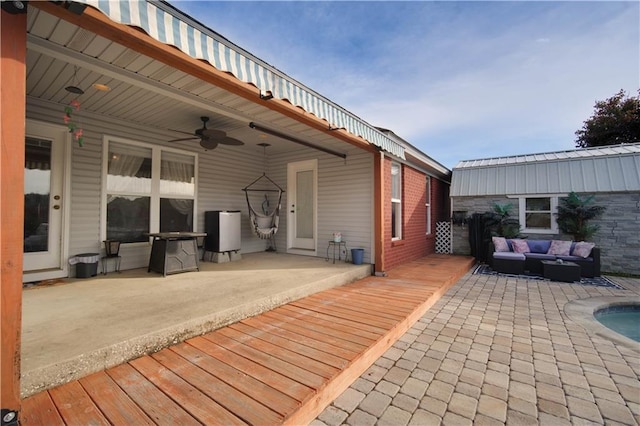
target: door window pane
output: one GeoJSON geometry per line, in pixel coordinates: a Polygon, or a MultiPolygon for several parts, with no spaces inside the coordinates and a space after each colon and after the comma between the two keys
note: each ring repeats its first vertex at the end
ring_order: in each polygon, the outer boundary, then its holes
{"type": "Polygon", "coordinates": [[[24,253],[48,251],[49,207],[51,172],[51,157],[52,141],[33,138],[26,138],[25,151],[24,190],[24,253]]]}
{"type": "Polygon", "coordinates": [[[296,213],[296,238],[314,238],[314,222],[314,210],[313,181],[314,171],[303,171],[296,174],[296,202],[297,204],[295,209],[296,213]]]}

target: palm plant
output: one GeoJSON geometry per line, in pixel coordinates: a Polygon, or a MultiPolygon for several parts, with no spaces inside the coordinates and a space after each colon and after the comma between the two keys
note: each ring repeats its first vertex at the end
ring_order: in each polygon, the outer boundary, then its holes
{"type": "Polygon", "coordinates": [[[574,241],[585,241],[592,237],[599,229],[599,225],[587,223],[591,220],[600,217],[606,210],[606,206],[593,205],[594,195],[582,197],[572,191],[568,197],[559,200],[558,212],[556,214],[557,222],[560,230],[565,233],[573,236],[574,241]]]}
{"type": "Polygon", "coordinates": [[[485,228],[491,236],[501,236],[507,238],[514,238],[520,235],[520,227],[519,220],[511,216],[513,205],[509,203],[505,204],[495,203],[493,207],[493,211],[485,212],[483,216],[485,228]]]}

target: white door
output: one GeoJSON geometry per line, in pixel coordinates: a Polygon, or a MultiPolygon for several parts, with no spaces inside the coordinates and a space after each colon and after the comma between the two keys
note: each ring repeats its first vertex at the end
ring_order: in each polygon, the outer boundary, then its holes
{"type": "Polygon", "coordinates": [[[288,222],[288,251],[294,253],[309,254],[310,249],[315,254],[316,249],[317,217],[317,160],[309,160],[288,164],[288,183],[287,200],[288,222]]]}
{"type": "Polygon", "coordinates": [[[67,139],[67,127],[27,121],[25,144],[24,211],[24,260],[23,269],[25,282],[66,276],[67,265],[63,260],[63,228],[66,211],[64,198],[65,150],[67,139]]]}

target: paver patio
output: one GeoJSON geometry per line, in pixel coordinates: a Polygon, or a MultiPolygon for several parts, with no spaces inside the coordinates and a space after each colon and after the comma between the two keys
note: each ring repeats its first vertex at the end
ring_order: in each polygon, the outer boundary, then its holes
{"type": "Polygon", "coordinates": [[[461,279],[406,333],[341,395],[317,417],[313,425],[454,425],[566,425],[587,424],[636,425],[640,423],[640,344],[624,345],[594,334],[568,317],[563,308],[572,300],[609,296],[623,296],[640,301],[640,279],[614,278],[625,290],[513,278],[474,275],[470,272],[461,279]]]}

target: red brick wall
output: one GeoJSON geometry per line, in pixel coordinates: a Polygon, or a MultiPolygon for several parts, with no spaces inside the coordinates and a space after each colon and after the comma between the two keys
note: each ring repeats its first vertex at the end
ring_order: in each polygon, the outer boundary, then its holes
{"type": "Polygon", "coordinates": [[[448,208],[441,203],[446,202],[446,196],[448,188],[448,184],[431,177],[431,234],[427,235],[426,216],[426,174],[405,165],[401,165],[402,175],[402,239],[392,241],[391,236],[391,160],[386,158],[384,168],[385,195],[384,226],[385,264],[383,269],[387,270],[406,262],[420,258],[435,252],[435,234],[437,221],[447,219],[440,217],[448,208]]]}

